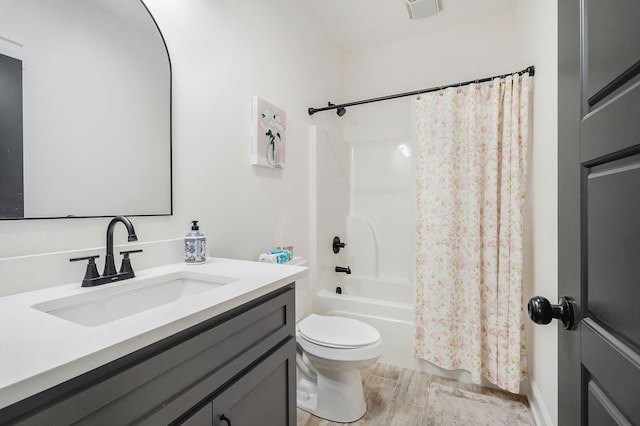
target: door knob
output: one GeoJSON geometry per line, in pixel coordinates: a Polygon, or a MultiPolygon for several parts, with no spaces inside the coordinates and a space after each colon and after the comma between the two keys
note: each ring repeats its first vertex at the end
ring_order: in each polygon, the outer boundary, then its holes
{"type": "Polygon", "coordinates": [[[552,319],[560,319],[564,329],[571,330],[575,329],[575,318],[573,304],[576,303],[567,297],[560,297],[559,300],[558,305],[552,305],[549,300],[541,296],[535,296],[528,301],[528,314],[532,321],[538,324],[549,324],[552,319]]]}

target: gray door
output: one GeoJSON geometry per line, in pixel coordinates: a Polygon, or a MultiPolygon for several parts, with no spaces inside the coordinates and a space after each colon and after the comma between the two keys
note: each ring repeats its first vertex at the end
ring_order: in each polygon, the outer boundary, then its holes
{"type": "Polygon", "coordinates": [[[558,4],[559,69],[558,74],[559,264],[559,294],[575,300],[577,324],[574,331],[559,329],[559,425],[591,425],[640,424],[640,0],[560,0],[558,4]]]}

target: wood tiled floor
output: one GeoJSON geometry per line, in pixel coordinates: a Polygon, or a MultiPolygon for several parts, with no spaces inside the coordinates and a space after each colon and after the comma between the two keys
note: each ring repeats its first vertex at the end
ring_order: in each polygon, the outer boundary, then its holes
{"type": "MultiPolygon", "coordinates": [[[[354,425],[379,426],[425,426],[423,419],[428,397],[428,387],[431,382],[436,382],[469,391],[497,396],[502,398],[523,401],[527,404],[526,397],[503,392],[499,390],[461,382],[407,369],[403,369],[383,363],[377,363],[370,368],[362,370],[361,374],[363,379],[365,396],[368,408],[367,412],[363,418],[350,424],[354,425]]],[[[314,416],[298,408],[297,413],[297,426],[330,426],[343,424],[328,421],[314,416]]]]}

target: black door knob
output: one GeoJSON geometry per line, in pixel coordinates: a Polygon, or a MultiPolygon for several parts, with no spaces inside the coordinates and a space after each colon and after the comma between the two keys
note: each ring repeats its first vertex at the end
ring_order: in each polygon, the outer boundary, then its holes
{"type": "Polygon", "coordinates": [[[575,329],[574,302],[569,298],[560,296],[558,305],[552,305],[549,300],[541,296],[535,296],[528,301],[528,314],[532,321],[538,324],[549,324],[552,319],[560,319],[564,329],[571,330],[575,329]]]}

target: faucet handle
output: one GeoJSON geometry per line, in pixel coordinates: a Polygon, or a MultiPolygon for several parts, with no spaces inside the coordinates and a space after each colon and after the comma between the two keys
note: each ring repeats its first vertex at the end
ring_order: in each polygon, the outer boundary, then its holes
{"type": "Polygon", "coordinates": [[[345,247],[347,244],[341,241],[339,237],[340,236],[335,236],[333,240],[332,246],[333,248],[333,252],[337,254],[338,252],[339,254],[340,249],[345,247]]]}
{"type": "Polygon", "coordinates": [[[138,249],[134,250],[120,251],[119,253],[122,255],[128,256],[128,254],[133,253],[138,253],[143,252],[143,249],[138,249]]]}
{"type": "Polygon", "coordinates": [[[97,267],[95,263],[95,259],[101,257],[98,255],[89,256],[74,258],[69,258],[70,262],[80,261],[84,260],[88,260],[88,262],[84,278],[83,279],[83,286],[87,286],[85,284],[96,278],[99,278],[100,276],[98,272],[97,267]]]}
{"type": "Polygon", "coordinates": [[[131,273],[133,278],[133,276],[135,276],[131,265],[130,256],[131,253],[139,253],[144,251],[142,249],[139,249],[135,250],[121,251],[120,254],[124,256],[123,257],[119,273],[121,274],[124,273],[131,273]]]}
{"type": "MultiPolygon", "coordinates": [[[[89,260],[90,264],[92,259],[95,259],[100,257],[100,255],[93,255],[89,256],[74,258],[69,258],[70,262],[86,260],[89,260]]],[[[95,264],[95,261],[94,262],[95,264]]]]}

